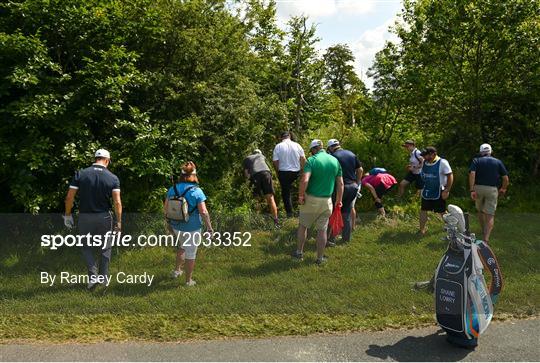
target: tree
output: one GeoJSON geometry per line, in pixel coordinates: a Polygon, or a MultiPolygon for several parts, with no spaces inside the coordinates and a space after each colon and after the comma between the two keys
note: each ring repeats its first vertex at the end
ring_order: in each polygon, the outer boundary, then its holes
{"type": "Polygon", "coordinates": [[[375,93],[379,99],[392,99],[393,104],[387,103],[394,113],[406,113],[408,118],[417,122],[426,140],[435,143],[459,164],[466,164],[480,143],[485,142],[493,143],[500,154],[504,155],[507,162],[517,168],[537,173],[540,154],[540,135],[538,129],[539,77],[540,47],[537,46],[540,33],[538,18],[540,7],[539,2],[521,1],[470,0],[452,1],[421,0],[404,2],[403,25],[397,27],[396,31],[401,41],[395,50],[389,44],[372,69],[380,76],[376,81],[375,93]],[[527,156],[523,158],[523,149],[528,149],[527,156]],[[523,135],[528,135],[525,142],[523,135]]]}
{"type": "Polygon", "coordinates": [[[36,212],[60,210],[68,181],[75,170],[90,164],[94,150],[101,146],[109,149],[113,156],[112,170],[121,178],[126,210],[154,210],[159,208],[163,193],[172,173],[178,173],[179,162],[192,159],[198,163],[200,175],[208,194],[231,201],[244,198],[231,181],[231,171],[238,170],[247,148],[263,135],[266,127],[261,122],[260,114],[279,114],[259,85],[264,75],[254,76],[251,60],[255,58],[248,27],[243,26],[242,20],[227,9],[225,1],[203,1],[141,0],[113,2],[102,0],[55,0],[49,1],[28,0],[2,3],[0,11],[0,67],[3,79],[0,95],[0,149],[7,155],[0,169],[0,184],[7,192],[2,198],[3,210],[36,212]]]}
{"type": "Polygon", "coordinates": [[[326,88],[339,98],[341,103],[342,112],[346,120],[351,126],[355,126],[356,122],[355,115],[359,106],[367,97],[367,91],[365,86],[356,73],[353,65],[355,58],[347,45],[342,44],[338,44],[328,48],[323,57],[325,64],[325,75],[324,73],[326,88]]]}
{"type": "Polygon", "coordinates": [[[291,108],[292,123],[297,132],[309,127],[309,113],[317,113],[322,99],[322,81],[324,69],[324,63],[318,56],[315,45],[319,40],[315,35],[316,29],[314,25],[307,25],[308,18],[303,17],[292,17],[288,23],[289,29],[288,33],[289,39],[286,47],[288,52],[284,58],[283,63],[287,70],[289,75],[286,85],[286,96],[291,108]]]}

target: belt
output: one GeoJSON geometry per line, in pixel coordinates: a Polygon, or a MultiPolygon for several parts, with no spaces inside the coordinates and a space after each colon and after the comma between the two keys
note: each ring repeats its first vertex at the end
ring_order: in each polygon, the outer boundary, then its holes
{"type": "Polygon", "coordinates": [[[113,212],[111,210],[107,210],[105,211],[79,211],[79,214],[110,214],[113,212]]]}

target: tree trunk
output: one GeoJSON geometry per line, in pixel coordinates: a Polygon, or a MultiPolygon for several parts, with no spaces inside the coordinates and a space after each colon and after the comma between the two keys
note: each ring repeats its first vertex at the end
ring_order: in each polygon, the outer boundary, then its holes
{"type": "Polygon", "coordinates": [[[538,153],[536,158],[533,163],[532,170],[532,176],[536,178],[536,177],[540,176],[540,153],[538,153]]]}

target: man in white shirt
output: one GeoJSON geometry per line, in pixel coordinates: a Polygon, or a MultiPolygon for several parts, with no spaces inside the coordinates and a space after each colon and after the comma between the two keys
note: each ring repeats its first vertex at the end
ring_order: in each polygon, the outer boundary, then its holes
{"type": "Polygon", "coordinates": [[[306,160],[303,148],[297,143],[291,140],[290,133],[288,132],[283,132],[281,136],[281,142],[275,146],[273,153],[273,164],[276,170],[281,187],[281,193],[285,209],[288,217],[292,217],[293,211],[291,193],[292,184],[297,180],[301,170],[303,169],[306,160]]]}
{"type": "Polygon", "coordinates": [[[415,142],[412,140],[406,140],[402,146],[410,153],[409,163],[407,166],[407,174],[404,179],[400,182],[398,195],[401,197],[404,193],[405,189],[409,184],[414,183],[417,190],[418,189],[422,189],[422,180],[420,175],[424,160],[419,149],[415,147],[415,142]]]}

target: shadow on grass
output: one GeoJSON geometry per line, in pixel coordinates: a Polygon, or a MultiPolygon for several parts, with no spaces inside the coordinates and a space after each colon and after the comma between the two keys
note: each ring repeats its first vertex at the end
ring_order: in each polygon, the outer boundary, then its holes
{"type": "MultiPolygon", "coordinates": [[[[85,286],[81,284],[56,284],[52,286],[45,284],[40,284],[36,285],[33,285],[30,287],[23,289],[16,287],[8,287],[3,289],[0,295],[0,299],[4,299],[6,300],[10,299],[19,300],[32,300],[37,297],[46,295],[66,292],[81,291],[87,291],[85,286]]],[[[38,279],[39,277],[35,278],[38,279]]]]}
{"type": "MultiPolygon", "coordinates": [[[[261,244],[260,248],[263,253],[274,256],[281,255],[289,255],[296,249],[297,243],[297,229],[295,228],[293,229],[283,230],[273,236],[271,241],[261,244]]],[[[317,233],[315,229],[309,229],[307,234],[306,247],[312,245],[316,239],[317,233]]]]}
{"type": "Polygon", "coordinates": [[[38,283],[39,275],[36,279],[36,284],[29,285],[23,289],[19,287],[12,287],[4,288],[0,295],[0,299],[29,300],[42,296],[52,295],[67,292],[80,292],[87,293],[89,297],[97,297],[109,295],[116,295],[125,297],[134,296],[142,297],[160,291],[172,290],[184,285],[173,279],[166,273],[154,276],[151,287],[144,284],[120,284],[116,282],[114,278],[110,286],[107,287],[102,285],[91,291],[87,289],[85,284],[70,284],[57,282],[52,286],[38,283]]]}
{"type": "Polygon", "coordinates": [[[153,293],[161,291],[169,291],[177,288],[183,286],[184,277],[183,276],[178,279],[174,279],[167,273],[163,273],[159,274],[155,274],[151,285],[149,287],[145,284],[127,284],[113,283],[106,289],[98,289],[93,293],[97,295],[105,295],[112,294],[124,297],[131,297],[135,296],[139,297],[146,296],[153,293]]]}
{"type": "Polygon", "coordinates": [[[380,235],[378,242],[388,244],[400,244],[417,243],[420,239],[424,238],[415,232],[408,231],[404,231],[388,230],[380,235]]]}
{"type": "Polygon", "coordinates": [[[438,239],[439,240],[431,241],[425,245],[427,246],[426,247],[434,251],[439,251],[442,253],[443,253],[447,250],[448,246],[448,241],[445,241],[438,239]]]}
{"type": "Polygon", "coordinates": [[[357,212],[357,218],[356,222],[357,226],[360,226],[369,224],[373,223],[377,220],[378,214],[375,212],[357,212]]]}
{"type": "Polygon", "coordinates": [[[236,276],[248,277],[252,277],[265,276],[274,273],[284,272],[296,269],[300,267],[305,266],[305,262],[295,261],[288,257],[284,256],[283,258],[266,262],[254,267],[250,267],[241,265],[236,265],[232,267],[232,270],[236,276]]]}
{"type": "Polygon", "coordinates": [[[456,347],[446,342],[446,334],[441,330],[433,334],[423,337],[417,337],[409,336],[392,345],[381,346],[377,345],[370,345],[366,352],[370,356],[384,360],[407,361],[459,361],[464,359],[472,350],[465,349],[456,347]]]}
{"type": "Polygon", "coordinates": [[[13,277],[22,275],[28,273],[36,273],[37,276],[42,271],[52,272],[59,271],[65,271],[67,267],[81,266],[81,271],[87,271],[83,260],[81,250],[77,248],[61,248],[55,251],[40,249],[35,246],[24,244],[20,244],[2,248],[0,254],[3,259],[2,273],[7,277],[13,277]]]}

